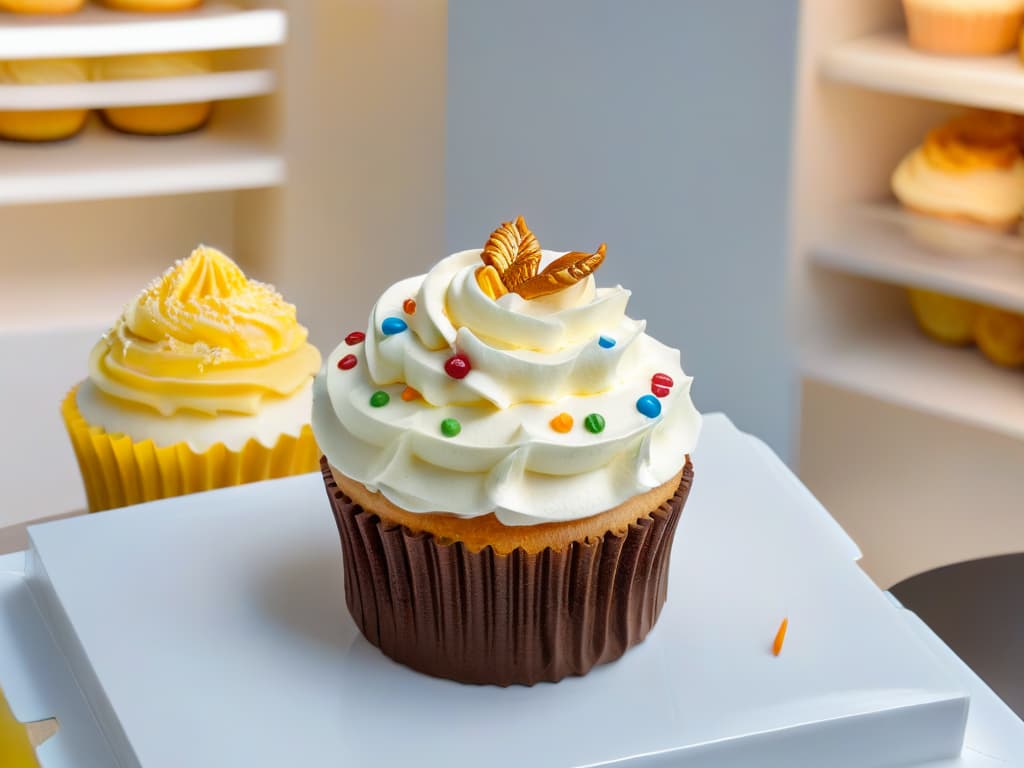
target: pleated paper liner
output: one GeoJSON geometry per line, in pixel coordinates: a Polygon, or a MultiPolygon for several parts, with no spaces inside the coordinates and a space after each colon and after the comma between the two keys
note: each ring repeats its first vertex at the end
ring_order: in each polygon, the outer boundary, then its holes
{"type": "Polygon", "coordinates": [[[61,410],[78,462],[86,491],[89,511],[93,512],[191,493],[315,471],[319,452],[311,428],[306,424],[297,437],[282,435],[272,447],[266,447],[251,439],[237,452],[218,443],[202,453],[195,452],[185,442],[158,448],[152,440],[136,442],[126,435],[108,433],[100,427],[89,424],[79,412],[76,402],[77,386],[64,399],[61,410]]]}
{"type": "Polygon", "coordinates": [[[339,529],[343,552],[346,601],[351,615],[365,637],[393,660],[430,675],[476,684],[528,685],[586,673],[595,665],[613,661],[644,638],[656,622],[666,599],[670,553],[674,532],[694,477],[689,460],[673,497],[637,521],[622,534],[572,543],[567,549],[529,553],[521,548],[501,557],[490,546],[474,553],[461,542],[439,543],[433,535],[386,523],[348,498],[336,484],[326,459],[321,458],[321,470],[339,529]]]}

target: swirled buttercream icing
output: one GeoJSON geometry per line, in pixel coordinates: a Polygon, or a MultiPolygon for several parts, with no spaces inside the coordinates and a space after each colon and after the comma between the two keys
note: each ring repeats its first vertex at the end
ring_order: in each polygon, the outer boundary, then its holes
{"type": "Polygon", "coordinates": [[[604,246],[592,254],[541,252],[531,267],[512,266],[482,259],[483,249],[462,251],[442,260],[428,274],[405,279],[388,288],[373,307],[365,333],[353,332],[329,356],[314,385],[313,430],[331,466],[410,512],[441,512],[469,518],[493,512],[507,526],[578,519],[603,512],[676,476],[695,444],[702,421],[689,396],[691,379],[680,369],[680,353],[645,334],[645,323],[625,315],[630,292],[620,286],[598,289],[591,273],[604,256],[604,246]],[[556,291],[529,288],[552,280],[562,281],[556,291]]]}
{"type": "Polygon", "coordinates": [[[320,365],[320,353],[307,342],[307,330],[297,322],[295,307],[283,300],[273,287],[248,279],[234,262],[218,250],[200,245],[189,258],[178,262],[130,303],[114,325],[93,348],[89,363],[89,381],[101,394],[151,414],[166,417],[183,412],[192,416],[255,415],[285,399],[301,398],[320,365]]]}

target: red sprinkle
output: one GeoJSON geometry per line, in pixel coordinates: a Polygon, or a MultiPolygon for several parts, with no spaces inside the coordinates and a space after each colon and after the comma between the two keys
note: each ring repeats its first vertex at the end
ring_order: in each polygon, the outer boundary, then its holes
{"type": "Polygon", "coordinates": [[[652,384],[654,384],[669,388],[674,385],[674,381],[669,375],[662,373],[656,373],[652,378],[652,384]]]}
{"type": "Polygon", "coordinates": [[[403,309],[406,314],[411,315],[416,312],[416,301],[411,298],[407,298],[403,303],[403,309]]]}
{"type": "Polygon", "coordinates": [[[354,368],[357,364],[357,360],[356,356],[352,354],[347,354],[338,361],[337,366],[340,370],[348,370],[354,368]]]}
{"type": "Polygon", "coordinates": [[[444,365],[444,369],[449,376],[456,379],[462,379],[470,372],[471,366],[468,358],[462,354],[456,354],[449,358],[444,365]]]}
{"type": "Polygon", "coordinates": [[[348,334],[345,338],[346,344],[350,346],[355,345],[364,341],[365,339],[365,333],[360,331],[355,331],[348,334]]]}
{"type": "Polygon", "coordinates": [[[663,398],[667,396],[670,392],[669,388],[652,382],[651,389],[652,393],[659,398],[663,398]]]}

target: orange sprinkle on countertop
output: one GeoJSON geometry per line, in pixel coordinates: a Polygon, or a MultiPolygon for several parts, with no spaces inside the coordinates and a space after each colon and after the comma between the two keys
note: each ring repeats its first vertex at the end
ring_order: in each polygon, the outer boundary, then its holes
{"type": "Polygon", "coordinates": [[[788,617],[783,619],[777,632],[773,644],[773,655],[777,657],[781,653],[788,627],[788,617]]]}

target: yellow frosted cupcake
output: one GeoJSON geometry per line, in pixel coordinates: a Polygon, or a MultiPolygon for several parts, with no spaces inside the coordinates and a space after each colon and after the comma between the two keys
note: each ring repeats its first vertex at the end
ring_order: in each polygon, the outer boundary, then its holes
{"type": "MultiPolygon", "coordinates": [[[[61,109],[63,110],[0,111],[0,138],[34,142],[66,139],[78,133],[84,125],[88,114],[87,109],[61,109]]],[[[86,82],[89,78],[88,68],[84,61],[75,59],[38,59],[0,62],[0,84],[39,85],[86,82]]]]}
{"type": "Polygon", "coordinates": [[[1012,367],[1024,366],[1024,315],[993,307],[982,307],[978,312],[974,328],[975,338],[980,349],[991,361],[1001,366],[1012,367]]]}
{"type": "Polygon", "coordinates": [[[929,132],[921,146],[909,153],[894,171],[891,182],[894,194],[904,207],[917,212],[946,219],[966,221],[1002,230],[1014,229],[1024,211],[1024,159],[1021,148],[1022,120],[1015,115],[977,110],[954,118],[929,132]]]}
{"type": "Polygon", "coordinates": [[[1016,43],[1024,20],[1024,0],[903,0],[910,42],[913,47],[930,52],[951,55],[993,55],[1012,50],[1016,43]]]}
{"type": "Polygon", "coordinates": [[[247,279],[237,265],[217,250],[200,245],[187,260],[180,261],[130,303],[108,333],[95,346],[89,359],[89,377],[71,389],[61,408],[82,473],[91,512],[172,496],[316,470],[319,454],[309,425],[313,378],[320,366],[320,353],[307,342],[307,330],[297,322],[295,309],[270,286],[247,279]]]}
{"type": "Polygon", "coordinates": [[[0,0],[0,9],[14,13],[31,14],[64,14],[76,12],[81,9],[86,0],[0,0]]]}
{"type": "MultiPolygon", "coordinates": [[[[183,133],[199,129],[209,120],[214,105],[209,101],[179,104],[106,108],[100,112],[107,123],[118,130],[130,133],[148,135],[167,135],[183,133]]],[[[94,80],[127,80],[178,77],[205,74],[213,71],[213,56],[209,51],[123,56],[103,59],[96,62],[93,75],[94,80]]]]}
{"type": "Polygon", "coordinates": [[[963,299],[920,289],[909,288],[907,292],[919,326],[931,337],[941,342],[952,345],[964,345],[972,343],[974,339],[974,324],[979,309],[978,305],[963,299]]]}

